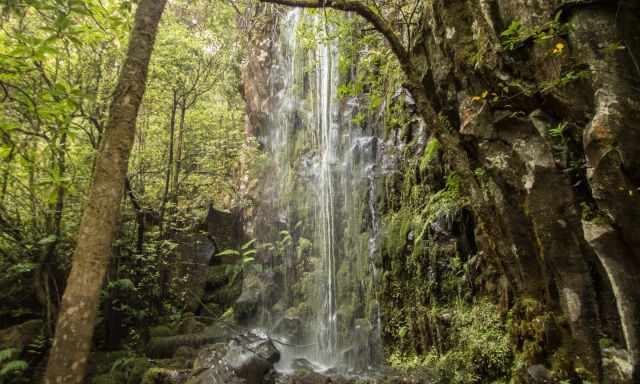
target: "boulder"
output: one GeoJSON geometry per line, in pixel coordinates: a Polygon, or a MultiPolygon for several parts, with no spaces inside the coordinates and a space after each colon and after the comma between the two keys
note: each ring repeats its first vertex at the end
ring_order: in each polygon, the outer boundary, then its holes
{"type": "Polygon", "coordinates": [[[196,319],[193,314],[186,314],[183,318],[178,324],[177,329],[179,334],[191,334],[203,332],[207,326],[205,324],[197,320],[196,319]]]}
{"type": "Polygon", "coordinates": [[[147,345],[146,350],[148,356],[155,358],[168,358],[174,356],[177,349],[183,346],[194,348],[198,348],[208,344],[216,343],[225,340],[228,336],[228,331],[224,328],[213,325],[205,328],[202,332],[197,333],[163,337],[152,337],[147,345]]]}
{"type": "Polygon", "coordinates": [[[552,376],[549,370],[544,366],[540,364],[536,364],[531,366],[527,368],[527,372],[529,376],[533,383],[551,383],[553,380],[552,376]]]}
{"type": "Polygon", "coordinates": [[[229,350],[224,358],[225,362],[237,375],[245,380],[247,384],[259,384],[263,382],[263,377],[272,369],[274,364],[280,359],[280,354],[271,340],[261,338],[253,334],[249,334],[238,336],[231,341],[229,350]]]}
{"type": "Polygon", "coordinates": [[[164,324],[160,324],[149,328],[148,332],[150,337],[164,337],[173,336],[177,334],[178,333],[169,326],[164,324]]]}
{"type": "Polygon", "coordinates": [[[265,378],[273,369],[273,365],[280,359],[280,354],[273,344],[271,340],[262,338],[253,334],[250,333],[234,337],[229,343],[220,343],[206,346],[200,350],[193,366],[193,375],[187,384],[223,384],[241,383],[246,384],[261,384],[266,382],[265,378]]]}

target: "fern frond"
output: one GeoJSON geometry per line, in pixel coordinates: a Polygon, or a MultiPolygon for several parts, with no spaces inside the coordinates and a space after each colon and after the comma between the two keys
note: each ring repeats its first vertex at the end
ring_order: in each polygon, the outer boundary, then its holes
{"type": "Polygon", "coordinates": [[[4,365],[0,371],[0,377],[6,377],[8,374],[13,373],[20,372],[25,370],[28,368],[28,364],[26,361],[20,360],[14,360],[4,364],[4,365]]]}
{"type": "Polygon", "coordinates": [[[6,348],[8,349],[4,349],[0,350],[0,363],[1,363],[8,360],[12,360],[19,352],[19,350],[15,348],[6,348]]]}

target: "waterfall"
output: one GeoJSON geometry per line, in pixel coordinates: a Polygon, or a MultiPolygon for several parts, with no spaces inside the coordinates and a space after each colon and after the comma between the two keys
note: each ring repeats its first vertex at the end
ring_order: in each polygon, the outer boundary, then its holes
{"type": "Polygon", "coordinates": [[[378,334],[380,330],[379,310],[377,306],[375,258],[377,253],[378,214],[375,199],[377,140],[374,134],[364,135],[363,128],[351,123],[359,104],[338,96],[341,81],[339,68],[340,52],[339,42],[329,37],[333,27],[323,17],[295,9],[281,18],[270,79],[273,104],[269,125],[268,148],[274,171],[266,182],[272,206],[277,210],[278,224],[270,229],[269,241],[276,242],[283,232],[291,233],[291,246],[274,258],[271,267],[275,274],[281,274],[283,299],[266,309],[270,323],[265,327],[273,327],[279,317],[300,316],[305,324],[304,336],[289,342],[310,346],[303,348],[286,348],[283,365],[289,365],[292,359],[302,357],[321,367],[365,368],[372,363],[371,334],[378,334]],[[297,34],[298,29],[303,27],[315,30],[314,44],[302,44],[297,34]],[[311,239],[312,246],[307,255],[301,253],[300,238],[311,239]],[[362,222],[364,216],[369,218],[366,223],[362,222]]]}
{"type": "Polygon", "coordinates": [[[318,107],[316,113],[316,123],[319,139],[320,164],[318,192],[320,211],[318,227],[321,231],[323,243],[320,248],[322,263],[322,274],[324,278],[322,294],[322,309],[320,313],[318,329],[316,336],[319,346],[319,358],[325,362],[333,362],[336,356],[337,340],[336,287],[335,211],[334,206],[334,182],[331,169],[336,166],[336,138],[338,134],[338,127],[335,120],[337,113],[336,102],[338,77],[334,63],[337,55],[336,41],[329,40],[320,43],[316,51],[318,59],[316,67],[318,107]]]}

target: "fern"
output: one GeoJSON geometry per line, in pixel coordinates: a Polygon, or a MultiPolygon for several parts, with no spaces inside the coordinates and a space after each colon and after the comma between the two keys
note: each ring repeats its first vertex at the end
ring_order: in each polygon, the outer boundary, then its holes
{"type": "Polygon", "coordinates": [[[568,124],[567,122],[561,122],[555,127],[550,129],[549,132],[551,136],[556,137],[563,137],[568,124]]]}
{"type": "Polygon", "coordinates": [[[0,369],[0,378],[6,377],[10,374],[13,374],[24,371],[28,368],[28,363],[23,360],[13,360],[3,365],[2,369],[0,369]]]}
{"type": "Polygon", "coordinates": [[[216,254],[216,256],[229,256],[227,255],[239,256],[240,254],[240,252],[234,249],[226,249],[216,254]]]}
{"type": "Polygon", "coordinates": [[[256,243],[257,240],[255,239],[253,239],[246,243],[241,246],[241,250],[244,250],[249,248],[256,243]]]}
{"type": "Polygon", "coordinates": [[[19,353],[19,350],[15,348],[6,348],[8,349],[4,349],[0,350],[0,363],[2,363],[6,361],[11,360],[19,353]]]}

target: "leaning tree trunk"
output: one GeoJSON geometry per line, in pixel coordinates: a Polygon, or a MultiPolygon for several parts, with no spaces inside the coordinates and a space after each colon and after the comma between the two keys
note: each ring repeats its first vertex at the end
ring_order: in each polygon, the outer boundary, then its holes
{"type": "Polygon", "coordinates": [[[148,66],[155,39],[158,24],[167,0],[142,0],[138,6],[125,62],[120,75],[109,113],[109,118],[105,128],[105,133],[95,165],[94,176],[80,225],[71,271],[63,297],[56,328],[55,336],[45,375],[45,384],[81,384],[84,380],[98,308],[100,290],[107,269],[124,191],[124,183],[135,132],[136,118],[145,90],[148,66]]]}

